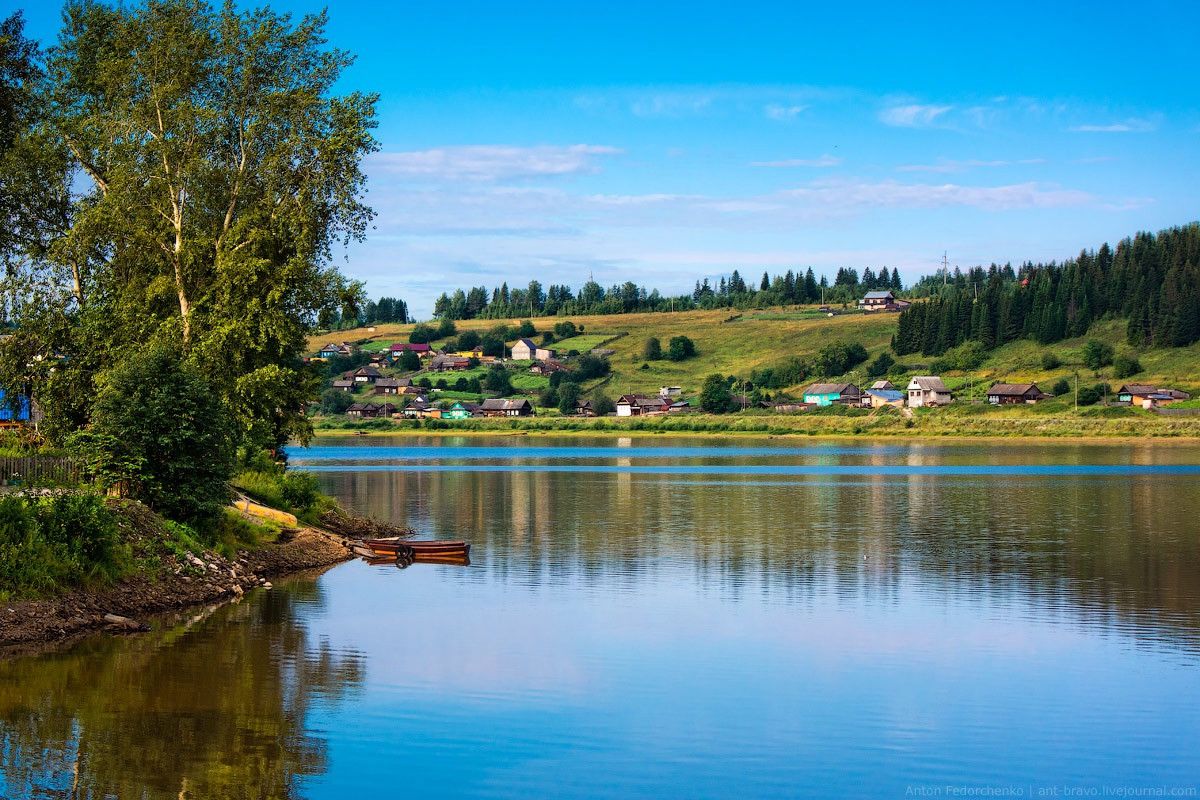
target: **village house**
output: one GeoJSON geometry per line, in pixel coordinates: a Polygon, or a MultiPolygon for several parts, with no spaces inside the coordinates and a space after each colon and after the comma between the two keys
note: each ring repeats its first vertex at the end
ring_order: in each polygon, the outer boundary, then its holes
{"type": "Polygon", "coordinates": [[[513,360],[532,360],[543,361],[555,358],[557,353],[552,349],[539,347],[531,339],[525,338],[520,338],[513,346],[511,350],[513,360]]]}
{"type": "Polygon", "coordinates": [[[439,354],[430,361],[428,369],[435,372],[456,371],[464,371],[470,369],[470,359],[460,357],[455,355],[439,354]]]}
{"type": "Polygon", "coordinates": [[[658,415],[667,413],[670,403],[664,398],[660,396],[650,397],[629,394],[621,396],[616,403],[616,416],[621,417],[658,415]]]}
{"type": "Polygon", "coordinates": [[[330,343],[323,346],[319,352],[319,356],[326,359],[338,357],[348,357],[353,355],[356,349],[354,346],[346,342],[330,343]]]}
{"type": "Polygon", "coordinates": [[[1124,404],[1128,404],[1144,408],[1153,408],[1163,404],[1190,399],[1189,393],[1175,389],[1146,384],[1127,384],[1120,387],[1117,393],[1117,402],[1124,404]]]}
{"type": "Polygon", "coordinates": [[[870,388],[866,392],[866,397],[864,405],[868,405],[872,408],[880,408],[886,406],[901,408],[905,405],[905,393],[893,388],[883,389],[870,388]]]}
{"type": "Polygon", "coordinates": [[[485,417],[500,417],[533,416],[534,408],[528,399],[518,399],[488,398],[483,401],[480,407],[480,414],[485,417]]]}
{"type": "Polygon", "coordinates": [[[590,400],[582,399],[577,401],[576,402],[575,407],[572,413],[574,416],[583,417],[595,417],[596,413],[590,400]]]}
{"type": "Polygon", "coordinates": [[[875,382],[869,387],[871,390],[882,391],[886,391],[895,390],[896,388],[889,380],[883,379],[875,382]]]}
{"type": "Polygon", "coordinates": [[[471,418],[473,413],[480,407],[476,404],[461,402],[456,402],[449,408],[442,412],[441,419],[461,420],[471,418]]]}
{"type": "Polygon", "coordinates": [[[388,352],[394,360],[401,354],[405,352],[412,352],[423,358],[433,356],[432,347],[426,343],[394,343],[389,348],[388,352]]]}
{"type": "Polygon", "coordinates": [[[332,388],[342,391],[351,392],[355,390],[355,381],[348,379],[339,379],[332,382],[332,388]]]}
{"type": "Polygon", "coordinates": [[[355,383],[360,385],[369,384],[373,385],[377,380],[383,377],[379,369],[368,365],[343,374],[343,379],[351,379],[355,383]]]}
{"type": "Polygon", "coordinates": [[[912,408],[925,407],[935,407],[950,404],[953,400],[953,396],[940,377],[932,376],[917,376],[912,378],[907,387],[908,406],[912,408]]]}
{"type": "Polygon", "coordinates": [[[1028,404],[1034,404],[1049,396],[1033,383],[1023,384],[996,383],[987,390],[986,395],[989,403],[993,405],[1028,404]]]}
{"type": "Polygon", "coordinates": [[[669,404],[667,408],[667,414],[691,413],[694,410],[689,401],[680,399],[669,404]]]}
{"type": "Polygon", "coordinates": [[[422,416],[433,406],[423,398],[418,398],[403,408],[402,413],[405,418],[418,418],[422,416]]]}
{"type": "Polygon", "coordinates": [[[676,398],[682,396],[682,388],[677,386],[662,386],[659,391],[659,395],[664,398],[676,398]]]}
{"type": "Polygon", "coordinates": [[[898,312],[903,310],[911,304],[906,301],[898,300],[892,291],[868,291],[858,303],[859,307],[865,312],[898,312]]]}
{"type": "Polygon", "coordinates": [[[849,405],[858,405],[862,403],[862,390],[854,384],[842,383],[815,383],[805,388],[802,393],[804,403],[812,404],[818,406],[829,406],[834,404],[849,405]]]}
{"type": "Polygon", "coordinates": [[[551,358],[544,361],[537,361],[531,366],[529,371],[534,374],[543,375],[548,375],[557,372],[564,372],[568,370],[565,364],[555,359],[551,358]]]}
{"type": "Polygon", "coordinates": [[[368,403],[355,403],[347,408],[345,415],[356,418],[370,418],[389,417],[395,412],[396,408],[393,404],[387,403],[382,404],[368,403]]]}
{"type": "Polygon", "coordinates": [[[412,378],[378,378],[374,384],[374,390],[376,394],[404,394],[403,390],[413,386],[412,378]]]}

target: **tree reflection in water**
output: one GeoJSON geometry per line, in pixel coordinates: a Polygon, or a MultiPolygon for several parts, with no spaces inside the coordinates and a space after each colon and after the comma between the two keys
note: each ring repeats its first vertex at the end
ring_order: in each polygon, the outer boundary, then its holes
{"type": "Polygon", "coordinates": [[[268,592],[256,592],[241,603],[198,614],[182,624],[139,637],[99,637],[60,654],[0,662],[0,796],[163,798],[287,798],[296,796],[298,779],[326,771],[326,742],[312,734],[305,721],[318,703],[338,703],[361,686],[365,672],[364,659],[356,653],[332,652],[324,642],[313,642],[301,619],[323,602],[316,582],[307,578],[268,592]]]}

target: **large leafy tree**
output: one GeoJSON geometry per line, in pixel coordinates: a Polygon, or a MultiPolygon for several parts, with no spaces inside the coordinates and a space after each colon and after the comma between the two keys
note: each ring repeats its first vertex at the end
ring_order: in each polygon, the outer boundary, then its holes
{"type": "Polygon", "coordinates": [[[326,45],[323,13],[296,20],[266,8],[240,12],[231,2],[217,9],[200,0],[151,0],[130,7],[75,0],[66,6],[60,38],[46,55],[44,78],[33,86],[43,115],[26,126],[32,162],[57,179],[46,185],[67,187],[56,209],[39,225],[36,247],[25,246],[19,279],[39,287],[37,302],[21,309],[19,335],[0,352],[1,379],[40,380],[51,433],[87,424],[102,374],[149,345],[171,343],[234,415],[244,443],[269,447],[310,432],[302,413],[316,386],[301,362],[306,338],[320,313],[362,293],[331,266],[335,247],[364,235],[372,215],[362,199],[365,187],[360,159],[374,149],[374,95],[332,91],[352,56],[326,45]],[[55,367],[41,375],[28,375],[34,350],[55,367]]]}

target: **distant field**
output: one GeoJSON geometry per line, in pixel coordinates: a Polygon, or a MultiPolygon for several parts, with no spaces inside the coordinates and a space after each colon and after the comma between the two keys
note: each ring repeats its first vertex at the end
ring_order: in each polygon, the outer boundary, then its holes
{"type": "Polygon", "coordinates": [[[557,341],[548,346],[563,354],[572,350],[576,350],[583,354],[601,346],[609,340],[619,335],[614,333],[603,333],[599,334],[585,334],[557,341]]]}

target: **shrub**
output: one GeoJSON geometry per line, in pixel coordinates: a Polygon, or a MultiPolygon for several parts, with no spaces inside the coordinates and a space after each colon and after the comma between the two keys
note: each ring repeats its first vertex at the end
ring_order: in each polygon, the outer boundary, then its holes
{"type": "Polygon", "coordinates": [[[235,459],[234,423],[215,389],[172,348],[159,346],[140,351],[109,372],[106,380],[94,403],[90,428],[75,434],[70,441],[79,452],[86,470],[107,487],[118,486],[125,495],[141,500],[169,518],[187,521],[210,516],[229,500],[227,483],[233,472],[235,459]]]}
{"type": "Polygon", "coordinates": [[[1113,363],[1114,351],[1112,345],[1099,340],[1089,340],[1083,347],[1082,355],[1085,366],[1094,371],[1098,371],[1102,368],[1113,363]]]}
{"type": "Polygon", "coordinates": [[[90,494],[64,494],[51,496],[38,501],[36,508],[37,523],[40,534],[50,545],[57,548],[78,567],[81,573],[90,577],[98,575],[110,578],[116,577],[124,560],[121,545],[119,530],[114,516],[98,495],[90,494]]]}
{"type": "Polygon", "coordinates": [[[323,391],[320,400],[320,412],[327,414],[338,414],[343,413],[354,401],[351,393],[337,389],[330,388],[323,391]]]}
{"type": "Polygon", "coordinates": [[[648,361],[661,359],[663,354],[660,340],[656,337],[651,337],[646,340],[643,349],[643,358],[648,361]]]}
{"type": "Polygon", "coordinates": [[[1071,383],[1065,378],[1060,378],[1052,387],[1051,392],[1053,395],[1058,396],[1069,394],[1071,390],[1071,383]]]}
{"type": "Polygon", "coordinates": [[[458,337],[458,345],[463,350],[472,350],[481,344],[481,336],[477,331],[470,330],[462,332],[458,337]]]}
{"type": "Polygon", "coordinates": [[[430,326],[424,323],[418,323],[409,334],[409,343],[426,344],[437,338],[437,331],[430,326]]]}
{"type": "Polygon", "coordinates": [[[554,334],[560,339],[565,339],[577,335],[578,331],[574,323],[570,320],[561,322],[555,324],[554,329],[554,334]]]}
{"type": "Polygon", "coordinates": [[[887,375],[894,365],[895,361],[889,353],[885,351],[878,356],[867,368],[867,376],[875,378],[883,377],[887,375]]]}
{"type": "Polygon", "coordinates": [[[488,390],[495,392],[501,395],[506,395],[512,392],[511,378],[507,370],[501,364],[494,364],[489,369],[487,373],[481,382],[481,385],[488,390]]]}
{"type": "Polygon", "coordinates": [[[592,395],[591,401],[594,412],[599,416],[611,414],[615,412],[615,404],[611,397],[600,393],[592,395]]]}
{"type": "Polygon", "coordinates": [[[724,377],[718,374],[713,374],[706,377],[701,390],[700,399],[700,405],[702,410],[709,413],[725,413],[729,411],[732,399],[728,383],[724,377]]]}
{"type": "Polygon", "coordinates": [[[836,343],[825,346],[818,354],[815,361],[816,370],[824,377],[833,377],[843,374],[859,364],[867,360],[868,354],[864,346],[859,343],[836,343]]]}
{"type": "Polygon", "coordinates": [[[696,355],[696,349],[693,341],[688,336],[679,336],[671,338],[668,345],[667,357],[672,361],[683,361],[696,355]]]}
{"type": "Polygon", "coordinates": [[[396,362],[396,366],[403,371],[415,371],[421,369],[421,361],[419,356],[414,352],[406,350],[402,352],[399,358],[396,362]]]}
{"type": "Polygon", "coordinates": [[[1115,378],[1122,379],[1135,375],[1143,371],[1141,364],[1135,356],[1122,354],[1116,356],[1113,362],[1113,374],[1115,378]]]}
{"type": "Polygon", "coordinates": [[[1081,406],[1088,406],[1095,405],[1106,393],[1107,387],[1103,384],[1098,384],[1093,386],[1087,386],[1079,388],[1078,393],[1078,404],[1081,406]]]}
{"type": "Polygon", "coordinates": [[[581,394],[579,384],[572,382],[564,382],[558,390],[558,408],[564,414],[574,414],[581,394]]]}
{"type": "Polygon", "coordinates": [[[606,376],[611,372],[611,366],[607,358],[593,355],[589,353],[579,357],[575,367],[574,374],[576,379],[581,382],[606,376]]]}
{"type": "Polygon", "coordinates": [[[1041,362],[1043,370],[1052,370],[1056,369],[1062,365],[1061,359],[1057,355],[1050,351],[1045,351],[1041,357],[1041,362]]]}
{"type": "Polygon", "coordinates": [[[288,470],[284,473],[280,481],[282,498],[287,507],[298,512],[302,512],[311,508],[316,502],[319,495],[318,480],[315,474],[309,472],[288,470]]]}
{"type": "Polygon", "coordinates": [[[436,338],[445,338],[453,336],[457,333],[457,329],[453,320],[449,318],[444,318],[440,320],[437,330],[437,334],[436,338]]]}
{"type": "Polygon", "coordinates": [[[522,320],[516,328],[516,336],[511,338],[531,338],[537,334],[536,326],[529,320],[522,320]]]}

